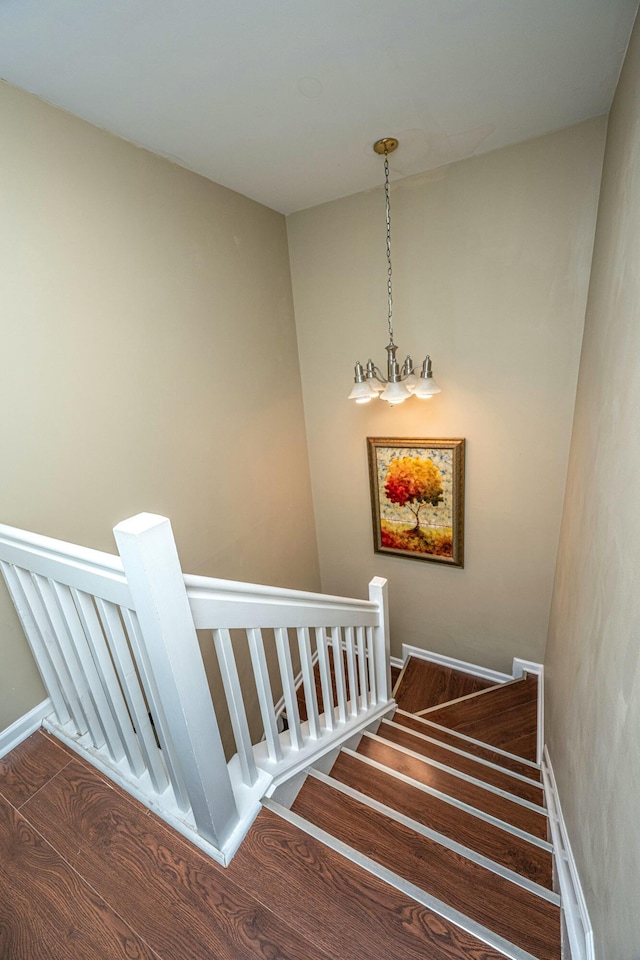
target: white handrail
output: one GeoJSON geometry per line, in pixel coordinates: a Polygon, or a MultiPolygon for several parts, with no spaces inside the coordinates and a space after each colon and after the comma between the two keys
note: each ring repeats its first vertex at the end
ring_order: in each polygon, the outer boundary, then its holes
{"type": "Polygon", "coordinates": [[[376,602],[331,596],[266,586],[185,575],[184,578],[196,629],[237,628],[327,627],[367,625],[372,626],[378,624],[379,608],[376,602]]]}
{"type": "Polygon", "coordinates": [[[208,594],[228,595],[230,598],[239,597],[272,598],[279,602],[287,601],[300,602],[328,609],[337,607],[342,608],[373,609],[376,605],[371,601],[304,591],[267,585],[257,584],[241,581],[234,581],[188,574],[184,574],[184,580],[190,594],[197,596],[196,591],[201,590],[208,594]]]}
{"type": "Polygon", "coordinates": [[[133,606],[121,557],[0,524],[0,558],[15,567],[27,569],[31,572],[43,576],[122,606],[133,606]]]}
{"type": "Polygon", "coordinates": [[[386,581],[375,578],[370,585],[368,601],[183,574],[168,519],[143,513],[114,528],[120,557],[0,524],[0,566],[54,708],[48,727],[221,862],[227,863],[269,785],[282,781],[379,717],[391,706],[386,581]],[[227,765],[196,630],[208,631],[218,660],[237,753],[227,765]],[[265,740],[251,736],[251,720],[261,715],[265,740]],[[289,728],[281,732],[278,725],[280,689],[289,728]],[[247,687],[245,679],[249,664],[254,678],[247,687]]]}

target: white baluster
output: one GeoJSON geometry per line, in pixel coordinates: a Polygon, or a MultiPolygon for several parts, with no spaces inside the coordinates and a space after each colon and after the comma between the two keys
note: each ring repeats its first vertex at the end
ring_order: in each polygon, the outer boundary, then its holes
{"type": "Polygon", "coordinates": [[[101,626],[94,603],[93,597],[79,590],[72,588],[71,593],[100,681],[118,732],[129,768],[138,777],[145,771],[145,765],[137,738],[132,726],[129,714],[107,645],[107,641],[101,626]]]}
{"type": "Polygon", "coordinates": [[[340,627],[334,627],[331,632],[332,640],[333,659],[338,708],[339,723],[345,723],[347,718],[346,703],[347,702],[344,669],[344,665],[342,643],[342,632],[340,627]]]}
{"type": "Polygon", "coordinates": [[[216,651],[239,759],[243,782],[248,786],[252,786],[257,780],[257,769],[252,748],[251,737],[244,702],[242,688],[240,684],[230,631],[226,629],[218,629],[213,631],[214,643],[216,651]]]}
{"type": "Polygon", "coordinates": [[[246,630],[262,720],[270,759],[275,762],[282,760],[282,751],[279,736],[271,686],[261,630],[257,627],[246,630]]]}
{"type": "MultiPolygon", "coordinates": [[[[78,647],[61,612],[52,580],[33,574],[34,582],[53,632],[57,639],[85,717],[93,746],[100,749],[106,742],[104,729],[97,711],[91,689],[81,663],[78,647]]],[[[55,584],[59,589],[63,585],[55,584]]]]}
{"type": "Polygon", "coordinates": [[[374,640],[374,628],[369,626],[366,629],[366,644],[369,684],[368,682],[369,698],[369,706],[375,705],[377,701],[377,687],[376,662],[374,640]]]}
{"type": "Polygon", "coordinates": [[[70,715],[58,678],[57,673],[52,663],[45,643],[39,630],[34,616],[17,575],[16,568],[2,560],[1,565],[3,574],[6,584],[36,663],[43,680],[44,685],[51,700],[58,721],[62,726],[70,721],[70,715]]]}
{"type": "Polygon", "coordinates": [[[324,711],[324,727],[326,731],[334,731],[336,725],[335,721],[334,704],[331,674],[327,643],[326,632],[324,628],[316,628],[315,632],[316,636],[316,643],[318,654],[318,662],[324,711]]]}
{"type": "Polygon", "coordinates": [[[354,629],[348,626],[345,630],[345,636],[347,667],[349,693],[350,711],[351,717],[356,717],[359,712],[359,701],[357,679],[356,660],[354,640],[354,629]]]}
{"type": "Polygon", "coordinates": [[[356,628],[357,646],[357,653],[360,695],[360,706],[362,711],[366,711],[369,703],[367,668],[366,637],[364,627],[359,626],[356,628]]]}
{"type": "Polygon", "coordinates": [[[286,709],[287,719],[292,746],[296,749],[302,749],[303,741],[297,700],[288,633],[287,628],[276,628],[275,633],[276,646],[283,689],[283,693],[286,709]]]}
{"type": "MultiPolygon", "coordinates": [[[[133,724],[136,731],[145,767],[149,772],[154,789],[160,794],[168,787],[167,774],[158,750],[146,703],[139,683],[138,676],[121,623],[118,607],[107,601],[96,598],[96,605],[103,629],[106,636],[133,724]]],[[[181,809],[187,810],[189,806],[188,798],[182,788],[176,798],[181,809]]]]}
{"type": "Polygon", "coordinates": [[[110,700],[105,690],[92,653],[89,640],[83,628],[70,588],[53,580],[52,587],[55,593],[59,610],[74,645],[86,679],[104,735],[105,742],[111,758],[116,762],[120,761],[125,753],[123,744],[113,712],[110,700]]]}
{"type": "Polygon", "coordinates": [[[35,575],[25,570],[17,568],[16,572],[24,594],[49,655],[50,660],[54,668],[62,691],[75,725],[77,734],[84,735],[88,730],[88,725],[71,675],[58,640],[52,627],[34,581],[35,575]]]}
{"type": "Polygon", "coordinates": [[[317,740],[320,735],[320,727],[314,668],[310,640],[309,627],[297,628],[298,643],[299,648],[307,717],[310,737],[317,740]]]}

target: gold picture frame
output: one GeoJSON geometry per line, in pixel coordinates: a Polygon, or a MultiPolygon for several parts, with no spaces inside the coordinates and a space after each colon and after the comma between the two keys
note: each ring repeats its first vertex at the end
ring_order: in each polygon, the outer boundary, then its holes
{"type": "Polygon", "coordinates": [[[413,560],[442,563],[460,568],[464,567],[464,471],[465,439],[372,438],[367,438],[372,509],[374,551],[413,560]]]}

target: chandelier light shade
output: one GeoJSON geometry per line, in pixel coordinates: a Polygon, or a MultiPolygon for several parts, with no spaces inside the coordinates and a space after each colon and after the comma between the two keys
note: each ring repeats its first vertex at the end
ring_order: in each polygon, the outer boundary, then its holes
{"type": "Polygon", "coordinates": [[[386,215],[387,294],[388,298],[388,326],[389,342],[386,348],[387,354],[387,373],[386,378],[370,358],[364,368],[359,360],[355,366],[354,384],[348,398],[362,404],[378,397],[392,405],[397,405],[414,396],[420,399],[429,399],[441,391],[433,376],[431,359],[428,355],[425,357],[420,374],[416,374],[411,357],[408,355],[401,367],[396,357],[397,347],[394,342],[393,327],[393,304],[389,170],[388,155],[398,147],[398,140],[394,138],[383,138],[375,143],[373,147],[375,153],[384,157],[386,215]]]}

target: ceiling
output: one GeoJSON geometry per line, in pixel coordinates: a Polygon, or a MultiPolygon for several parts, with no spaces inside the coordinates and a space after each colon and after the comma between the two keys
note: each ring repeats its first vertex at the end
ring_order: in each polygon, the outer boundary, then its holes
{"type": "Polygon", "coordinates": [[[420,173],[449,162],[552,131],[608,111],[638,5],[635,0],[244,0],[0,0],[0,77],[83,118],[286,214],[378,185],[382,179],[381,161],[370,148],[380,136],[398,136],[401,145],[391,159],[392,178],[420,173]]]}

